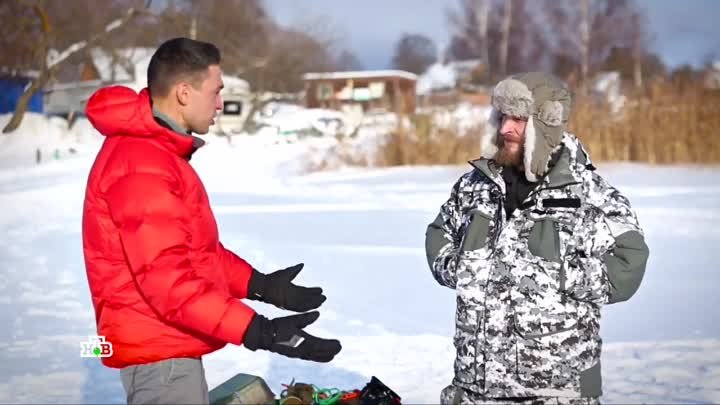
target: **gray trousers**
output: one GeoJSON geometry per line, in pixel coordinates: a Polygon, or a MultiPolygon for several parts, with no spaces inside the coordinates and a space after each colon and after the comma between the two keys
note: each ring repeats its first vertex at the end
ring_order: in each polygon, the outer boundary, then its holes
{"type": "Polygon", "coordinates": [[[127,404],[209,404],[208,389],[202,360],[189,358],[176,358],[146,364],[129,366],[124,368],[120,371],[123,386],[127,395],[127,404]]]}

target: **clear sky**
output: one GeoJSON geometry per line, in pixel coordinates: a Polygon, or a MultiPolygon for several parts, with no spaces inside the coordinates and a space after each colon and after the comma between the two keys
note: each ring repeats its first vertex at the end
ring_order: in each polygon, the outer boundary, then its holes
{"type": "MultiPolygon", "coordinates": [[[[459,0],[363,0],[359,1],[341,0],[265,0],[268,10],[278,22],[284,25],[309,25],[320,33],[335,31],[341,35],[343,45],[353,51],[367,70],[389,67],[395,42],[403,32],[422,33],[434,39],[438,45],[444,46],[449,41],[450,33],[447,25],[445,9],[459,5],[459,0]],[[318,25],[318,21],[326,21],[318,25]]],[[[636,0],[637,4],[648,13],[651,32],[656,36],[652,47],[669,66],[673,67],[684,63],[701,64],[705,56],[711,53],[720,60],[720,0],[636,0]]]]}

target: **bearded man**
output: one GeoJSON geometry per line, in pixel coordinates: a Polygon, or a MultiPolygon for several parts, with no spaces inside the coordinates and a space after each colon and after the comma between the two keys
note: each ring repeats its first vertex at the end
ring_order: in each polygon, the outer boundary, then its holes
{"type": "Polygon", "coordinates": [[[537,71],[511,76],[499,82],[493,90],[491,115],[482,142],[482,158],[471,162],[472,169],[460,177],[426,233],[426,250],[429,268],[437,282],[456,291],[456,315],[454,379],[441,393],[441,404],[493,403],[594,404],[602,394],[600,320],[602,306],[628,300],[638,289],[643,277],[649,253],[642,230],[627,198],[598,174],[587,153],[577,138],[566,130],[572,104],[572,94],[567,85],[554,76],[537,71]]]}

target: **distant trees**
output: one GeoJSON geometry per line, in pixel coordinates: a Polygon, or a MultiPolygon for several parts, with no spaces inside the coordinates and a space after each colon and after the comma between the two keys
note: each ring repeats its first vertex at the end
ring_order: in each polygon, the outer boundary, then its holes
{"type": "Polygon", "coordinates": [[[629,82],[633,82],[637,80],[636,75],[637,73],[638,63],[642,70],[642,76],[637,85],[642,85],[643,78],[662,77],[668,73],[668,69],[657,54],[646,51],[642,51],[638,58],[636,51],[631,48],[623,47],[613,47],[609,52],[607,57],[600,65],[600,69],[608,71],[618,71],[623,79],[629,82]]]}
{"type": "Polygon", "coordinates": [[[150,2],[120,0],[111,4],[102,17],[94,18],[93,11],[94,2],[87,0],[79,0],[71,2],[59,2],[48,0],[39,0],[33,2],[7,1],[0,3],[0,18],[3,22],[0,32],[0,45],[4,49],[0,58],[0,66],[17,71],[33,71],[37,73],[19,98],[13,115],[2,132],[7,133],[16,129],[21,123],[29,102],[33,95],[44,87],[54,76],[60,67],[76,58],[90,47],[101,45],[130,21],[150,6],[150,2]]]}
{"type": "Polygon", "coordinates": [[[309,71],[322,71],[360,67],[357,59],[350,51],[342,48],[337,33],[338,29],[325,19],[316,20],[307,27],[284,27],[277,24],[266,11],[262,0],[171,0],[151,2],[151,0],[104,0],[101,7],[96,0],[57,1],[53,0],[0,0],[0,48],[0,66],[7,70],[18,72],[35,72],[37,76],[20,99],[15,114],[3,132],[10,132],[18,126],[33,94],[55,79],[76,80],[78,69],[63,69],[67,66],[79,65],[88,58],[90,48],[99,48],[114,56],[120,48],[145,47],[154,48],[167,39],[183,36],[214,43],[222,50],[223,69],[227,74],[239,76],[249,81],[255,91],[296,92],[302,90],[302,74],[309,71]]]}
{"type": "Polygon", "coordinates": [[[304,72],[333,70],[338,66],[340,52],[333,52],[338,42],[331,34],[322,32],[317,26],[334,28],[327,19],[319,18],[304,27],[286,27],[278,25],[267,12],[261,0],[206,0],[202,1],[177,0],[167,2],[167,6],[158,12],[154,26],[148,26],[149,34],[155,44],[174,36],[187,36],[214,43],[221,49],[223,58],[223,69],[227,74],[239,76],[248,81],[254,89],[260,91],[295,92],[302,89],[301,77],[304,72]]]}
{"type": "Polygon", "coordinates": [[[344,50],[339,53],[335,64],[339,70],[348,71],[357,70],[361,70],[364,68],[363,65],[355,54],[348,50],[344,50]]]}
{"type": "Polygon", "coordinates": [[[437,47],[434,41],[426,36],[421,34],[406,34],[402,35],[395,45],[394,55],[392,59],[392,66],[398,69],[408,71],[416,74],[420,74],[426,70],[428,66],[436,62],[438,52],[437,47]]]}
{"type": "Polygon", "coordinates": [[[538,16],[540,8],[537,3],[544,0],[511,0],[507,1],[487,0],[460,0],[457,8],[447,10],[446,14],[451,33],[451,37],[447,52],[450,59],[456,60],[481,59],[486,65],[484,81],[491,82],[510,73],[549,66],[549,61],[552,54],[550,40],[546,27],[538,16]]]}
{"type": "Polygon", "coordinates": [[[624,48],[629,50],[633,61],[634,79],[640,84],[642,80],[641,66],[643,57],[647,55],[650,42],[646,18],[633,0],[588,0],[556,2],[543,0],[546,14],[553,27],[552,34],[556,58],[572,61],[574,67],[571,71],[583,83],[591,73],[601,68],[613,49],[624,48]]]}
{"type": "Polygon", "coordinates": [[[452,31],[451,40],[447,52],[450,57],[458,60],[477,58],[486,61],[488,74],[486,80],[491,83],[506,75],[521,71],[536,70],[550,70],[567,79],[583,82],[594,72],[608,67],[622,65],[623,71],[638,84],[642,83],[643,72],[648,71],[652,73],[663,71],[658,58],[649,52],[651,41],[646,17],[633,0],[459,0],[458,7],[447,11],[447,19],[452,31]]]}

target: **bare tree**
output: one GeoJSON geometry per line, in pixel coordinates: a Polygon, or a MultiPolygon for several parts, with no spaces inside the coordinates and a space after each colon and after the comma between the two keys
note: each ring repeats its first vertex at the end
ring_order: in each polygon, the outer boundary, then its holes
{"type": "Polygon", "coordinates": [[[658,55],[643,49],[639,55],[636,48],[618,47],[613,47],[608,56],[598,68],[605,70],[618,71],[623,79],[634,82],[636,87],[641,87],[648,77],[664,77],[667,72],[667,68],[658,55]],[[638,82],[637,74],[641,75],[638,82]],[[641,68],[641,72],[637,71],[641,68]]]}
{"type": "Polygon", "coordinates": [[[422,73],[432,64],[437,60],[437,48],[433,40],[422,34],[406,34],[402,35],[396,44],[392,63],[393,67],[418,74],[422,73]]]}
{"type": "Polygon", "coordinates": [[[38,48],[36,45],[41,41],[44,35],[43,17],[38,8],[18,1],[5,1],[0,3],[0,20],[4,23],[0,24],[0,46],[3,50],[0,54],[0,66],[23,71],[36,69],[38,48]]]}
{"type": "Polygon", "coordinates": [[[491,82],[506,74],[526,70],[543,69],[551,64],[552,54],[549,31],[544,20],[534,16],[542,14],[540,1],[520,0],[512,0],[512,3],[488,0],[487,36],[481,33],[476,0],[459,0],[459,8],[447,10],[448,25],[453,32],[447,54],[454,60],[463,60],[477,58],[484,59],[487,65],[487,73],[483,81],[491,82]],[[487,59],[483,58],[481,49],[487,47],[487,59]]]}
{"type": "Polygon", "coordinates": [[[307,72],[316,71],[322,72],[335,70],[335,59],[328,49],[327,45],[317,40],[304,32],[274,26],[270,32],[271,44],[266,50],[265,57],[265,63],[245,72],[243,76],[253,83],[256,91],[291,92],[298,92],[303,88],[302,75],[307,72]]]}
{"type": "Polygon", "coordinates": [[[275,23],[264,8],[261,0],[207,0],[205,1],[190,1],[176,4],[178,19],[188,32],[192,29],[192,20],[196,21],[197,38],[217,45],[223,51],[223,70],[229,74],[242,77],[249,82],[254,90],[260,94],[266,91],[281,92],[296,92],[302,89],[302,74],[309,71],[325,71],[334,69],[337,61],[335,50],[341,42],[342,32],[327,17],[308,15],[288,28],[275,23]]]}
{"type": "Polygon", "coordinates": [[[21,123],[29,102],[33,95],[47,84],[60,67],[69,61],[71,57],[100,42],[133,18],[140,12],[150,7],[150,0],[148,1],[143,8],[130,7],[121,15],[111,21],[100,30],[86,32],[84,38],[66,45],[62,51],[57,51],[54,47],[58,41],[60,31],[55,29],[49,15],[49,6],[55,2],[45,3],[41,2],[25,3],[21,6],[30,7],[36,16],[36,25],[30,24],[24,26],[31,31],[39,30],[41,34],[38,41],[34,45],[31,52],[33,57],[27,62],[39,71],[37,77],[31,80],[18,100],[15,110],[9,122],[3,129],[3,133],[13,132],[21,123]]]}
{"type": "Polygon", "coordinates": [[[555,55],[565,61],[574,60],[581,79],[585,81],[591,73],[601,65],[613,48],[622,48],[635,49],[638,58],[642,57],[640,50],[646,48],[650,39],[647,33],[647,22],[642,13],[633,0],[585,0],[566,2],[547,0],[540,0],[543,5],[545,19],[553,26],[552,35],[555,55]],[[579,27],[575,22],[580,21],[579,27]]]}
{"type": "MultiPolygon", "coordinates": [[[[639,31],[635,31],[633,37],[633,50],[634,62],[633,76],[636,90],[642,88],[642,62],[641,64],[642,54],[641,34],[639,31]]],[[[639,16],[636,15],[634,19],[635,26],[639,25],[639,16]]]]}
{"type": "Polygon", "coordinates": [[[460,60],[464,60],[472,58],[484,58],[484,62],[489,62],[489,57],[487,36],[488,26],[489,0],[459,0],[459,9],[449,8],[445,11],[448,25],[452,36],[448,47],[447,54],[451,59],[460,60]]]}
{"type": "Polygon", "coordinates": [[[488,36],[488,16],[490,8],[489,4],[489,0],[475,0],[475,21],[477,21],[478,37],[479,56],[482,61],[487,64],[489,57],[489,46],[487,38],[488,36]]]}
{"type": "Polygon", "coordinates": [[[332,49],[338,42],[337,31],[330,20],[321,17],[305,16],[305,20],[298,23],[296,27],[283,27],[276,24],[266,10],[261,0],[207,0],[201,1],[175,0],[167,2],[163,9],[139,31],[145,31],[147,39],[140,39],[144,43],[157,44],[171,37],[179,36],[194,37],[199,40],[213,43],[221,49],[223,70],[227,74],[241,77],[249,82],[254,90],[261,94],[265,91],[288,92],[297,91],[302,88],[301,74],[309,70],[331,70],[337,62],[332,49]]]}
{"type": "Polygon", "coordinates": [[[256,64],[259,59],[263,59],[266,48],[270,45],[269,32],[271,21],[261,2],[257,0],[206,0],[202,1],[189,1],[187,6],[180,5],[181,17],[187,37],[195,25],[197,39],[213,43],[221,49],[223,54],[223,67],[230,74],[245,70],[256,64]]]}
{"type": "Polygon", "coordinates": [[[310,14],[305,16],[301,19],[290,25],[283,28],[293,31],[301,32],[317,41],[322,47],[326,49],[328,53],[335,55],[340,54],[347,44],[348,35],[341,25],[337,24],[330,16],[321,14],[317,15],[310,14]]]}
{"type": "Polygon", "coordinates": [[[512,17],[512,8],[513,0],[506,0],[503,15],[501,27],[501,39],[499,51],[499,73],[501,76],[505,76],[507,72],[507,63],[510,32],[512,17]]]}
{"type": "Polygon", "coordinates": [[[123,55],[118,49],[130,47],[156,47],[169,38],[180,36],[193,37],[216,44],[223,52],[223,70],[229,74],[244,77],[261,95],[263,91],[294,92],[302,89],[302,73],[315,70],[324,71],[335,69],[340,63],[357,64],[350,53],[342,54],[341,31],[327,19],[317,18],[307,21],[304,27],[282,27],[274,23],[266,11],[261,0],[170,0],[156,3],[150,8],[150,0],[112,0],[104,3],[103,18],[99,18],[96,0],[57,1],[53,0],[0,0],[0,16],[4,23],[0,25],[0,65],[16,70],[38,72],[38,78],[32,81],[18,104],[18,111],[4,131],[8,132],[18,126],[31,95],[53,79],[78,80],[78,66],[86,60],[91,48],[100,48],[115,59],[116,63],[123,64],[123,55]]]}
{"type": "Polygon", "coordinates": [[[647,15],[638,11],[632,15],[633,23],[630,33],[632,40],[631,44],[633,51],[634,66],[633,73],[633,79],[636,89],[642,88],[644,76],[665,75],[665,67],[660,58],[649,51],[650,45],[653,41],[654,37],[648,30],[649,23],[647,19],[647,15]]]}
{"type": "Polygon", "coordinates": [[[589,66],[590,36],[590,13],[589,15],[590,0],[579,0],[580,10],[579,43],[580,52],[581,79],[584,84],[587,78],[589,66]]]}
{"type": "Polygon", "coordinates": [[[363,69],[363,65],[355,54],[349,50],[345,49],[338,54],[335,64],[338,70],[359,70],[363,69]]]}

